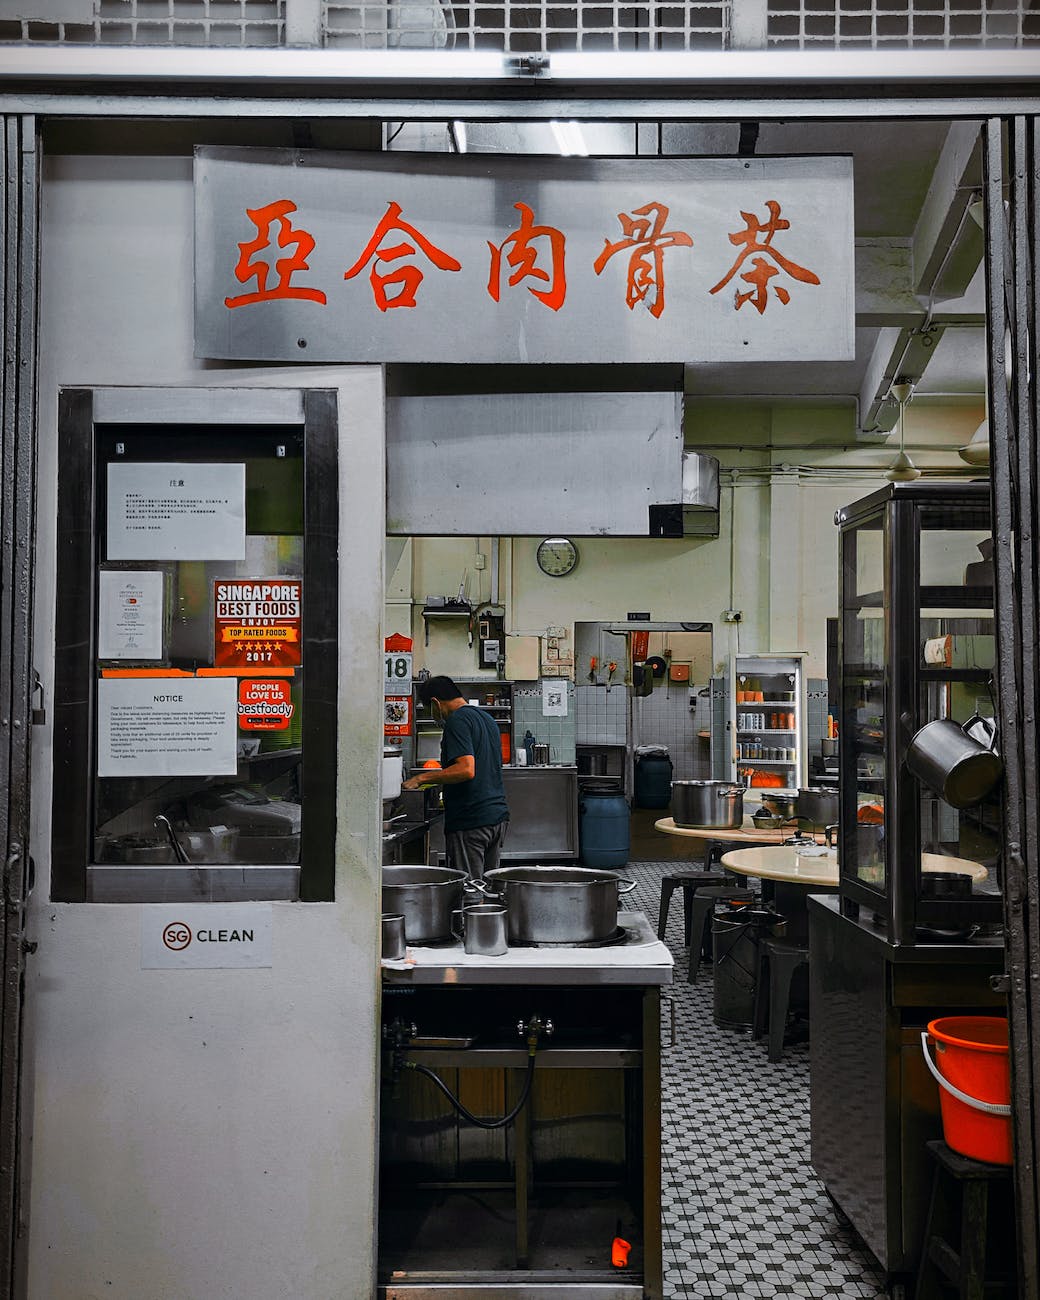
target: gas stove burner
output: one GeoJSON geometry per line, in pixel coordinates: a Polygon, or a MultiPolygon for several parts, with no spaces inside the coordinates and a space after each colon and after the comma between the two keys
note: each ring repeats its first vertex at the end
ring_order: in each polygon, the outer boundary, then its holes
{"type": "Polygon", "coordinates": [[[542,941],[523,943],[511,942],[510,946],[516,948],[555,948],[559,949],[578,948],[596,948],[621,945],[636,940],[637,933],[635,928],[623,927],[619,926],[613,933],[606,937],[598,940],[576,942],[570,941],[542,941]]]}

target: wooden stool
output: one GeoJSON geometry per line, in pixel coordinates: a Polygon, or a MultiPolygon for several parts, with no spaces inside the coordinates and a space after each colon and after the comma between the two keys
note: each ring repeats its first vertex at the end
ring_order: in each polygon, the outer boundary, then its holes
{"type": "Polygon", "coordinates": [[[959,1300],[979,1300],[998,1295],[1013,1300],[1018,1291],[1014,1272],[988,1273],[988,1260],[1015,1261],[1014,1241],[1003,1241],[996,1249],[992,1239],[1015,1222],[1011,1188],[1011,1167],[981,1162],[954,1152],[943,1140],[931,1140],[926,1145],[936,1165],[915,1290],[915,1300],[941,1300],[952,1289],[959,1300]],[[1003,1191],[1004,1205],[992,1204],[991,1191],[996,1196],[1003,1191]],[[958,1213],[956,1190],[960,1192],[958,1213]]]}
{"type": "Polygon", "coordinates": [[[677,888],[681,888],[683,892],[684,922],[684,942],[688,947],[691,937],[692,903],[694,896],[700,888],[725,884],[726,873],[695,868],[670,873],[662,877],[657,933],[659,939],[664,940],[669,909],[672,895],[677,888]]]}
{"type": "Polygon", "coordinates": [[[758,953],[752,1036],[756,1039],[760,1038],[765,1029],[768,1014],[768,1058],[772,1063],[781,1059],[790,999],[791,984],[796,970],[808,965],[809,953],[806,947],[769,937],[761,940],[758,953]]]}

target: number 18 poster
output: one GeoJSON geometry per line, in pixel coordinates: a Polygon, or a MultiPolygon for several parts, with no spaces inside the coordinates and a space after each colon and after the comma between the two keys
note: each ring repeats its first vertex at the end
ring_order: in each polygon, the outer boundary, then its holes
{"type": "Polygon", "coordinates": [[[301,621],[302,581],[298,579],[264,578],[260,579],[222,579],[214,581],[214,667],[240,669],[245,673],[277,667],[295,667],[301,664],[301,621]]]}

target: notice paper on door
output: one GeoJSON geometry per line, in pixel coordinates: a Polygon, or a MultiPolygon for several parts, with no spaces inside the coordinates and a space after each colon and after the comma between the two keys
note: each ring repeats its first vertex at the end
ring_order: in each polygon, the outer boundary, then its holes
{"type": "Polygon", "coordinates": [[[163,572],[158,570],[100,570],[99,575],[98,633],[98,659],[158,660],[163,656],[163,572]]]}
{"type": "Polygon", "coordinates": [[[245,466],[241,463],[142,462],[114,463],[108,464],[107,491],[107,559],[112,560],[240,560],[245,558],[245,466]]]}
{"type": "Polygon", "coordinates": [[[103,679],[98,682],[98,773],[99,777],[235,775],[237,768],[237,679],[136,678],[132,679],[103,679]]]}

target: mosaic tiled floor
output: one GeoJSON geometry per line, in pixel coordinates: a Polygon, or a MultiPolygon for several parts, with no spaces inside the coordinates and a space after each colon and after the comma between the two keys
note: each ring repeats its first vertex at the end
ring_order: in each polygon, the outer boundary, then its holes
{"type": "MultiPolygon", "coordinates": [[[[885,1297],[887,1293],[875,1262],[838,1218],[827,1193],[809,1163],[809,1046],[798,1042],[786,1046],[781,1062],[769,1064],[764,1040],[755,1042],[745,1031],[720,1028],[714,1024],[712,970],[703,966],[694,985],[687,984],[687,954],[683,944],[681,891],[673,895],[666,938],[676,959],[674,982],[664,999],[662,1033],[662,1075],[664,1294],[670,1300],[759,1297],[885,1297]]],[[[625,905],[642,911],[656,928],[661,876],[677,866],[674,862],[632,862],[624,873],[639,882],[625,905]]]]}

